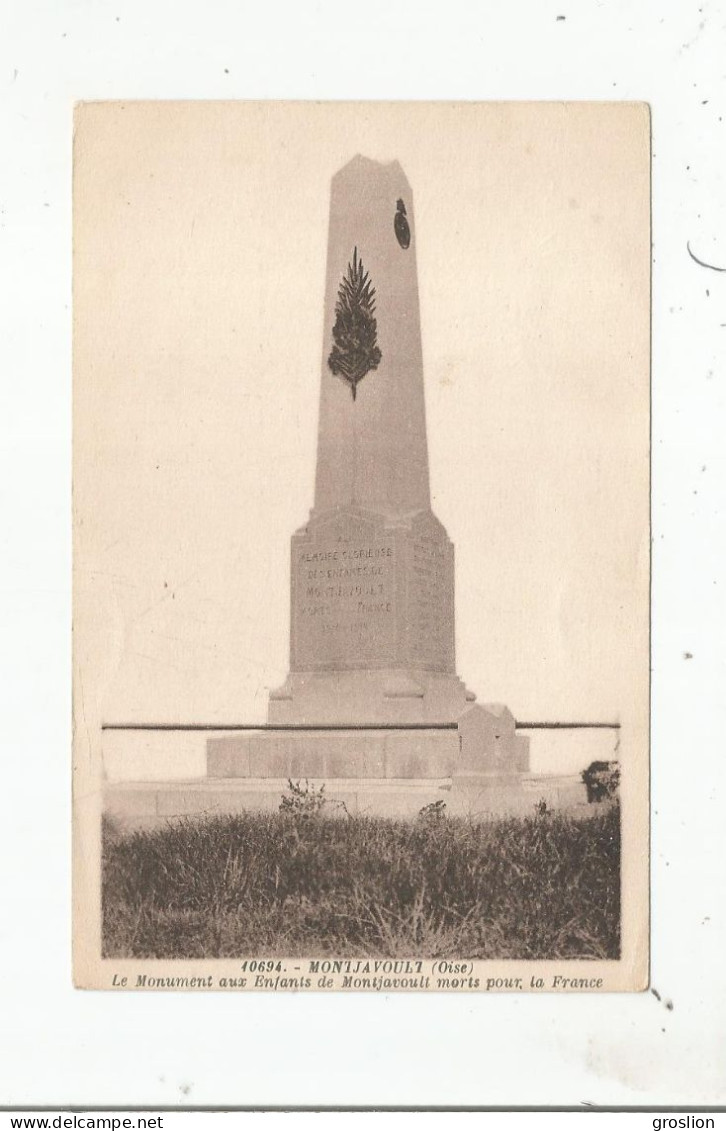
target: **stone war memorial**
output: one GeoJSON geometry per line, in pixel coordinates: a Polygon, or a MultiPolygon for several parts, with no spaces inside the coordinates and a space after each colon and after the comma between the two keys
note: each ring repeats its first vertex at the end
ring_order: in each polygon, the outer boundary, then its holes
{"type": "Polygon", "coordinates": [[[107,804],[112,811],[155,818],[203,812],[233,812],[251,808],[277,808],[289,780],[324,789],[327,798],[344,802],[347,812],[414,816],[425,806],[442,800],[451,814],[473,815],[530,813],[543,798],[549,807],[585,801],[581,783],[539,779],[529,772],[529,738],[518,734],[512,713],[505,705],[481,703],[456,672],[454,546],[431,508],[416,253],[416,229],[412,190],[399,163],[382,164],[358,155],[332,177],[325,295],[315,496],[307,523],[292,534],[290,552],[290,658],[288,679],[270,694],[267,725],[223,728],[205,737],[207,776],[193,782],[116,784],[108,789],[107,804]]]}

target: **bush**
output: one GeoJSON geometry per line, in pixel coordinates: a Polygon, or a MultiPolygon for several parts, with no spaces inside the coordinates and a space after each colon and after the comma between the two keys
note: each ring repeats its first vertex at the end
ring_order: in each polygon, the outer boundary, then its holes
{"type": "Polygon", "coordinates": [[[442,798],[426,805],[420,809],[416,819],[423,822],[437,822],[446,819],[446,803],[442,798]]]}
{"type": "Polygon", "coordinates": [[[288,792],[282,795],[279,807],[279,812],[298,819],[308,819],[319,815],[325,810],[329,812],[337,810],[348,815],[347,806],[343,800],[330,799],[325,796],[325,783],[317,788],[306,779],[303,787],[300,781],[294,782],[288,778],[288,792]]]}
{"type": "Polygon", "coordinates": [[[326,803],[324,784],[318,789],[310,785],[306,778],[304,786],[288,778],[288,793],[282,795],[279,808],[279,812],[298,817],[307,817],[314,816],[320,813],[326,803]]]}
{"type": "Polygon", "coordinates": [[[620,773],[619,763],[615,761],[593,761],[587,769],[582,772],[581,777],[586,786],[588,802],[597,802],[617,798],[619,793],[620,773]]]}

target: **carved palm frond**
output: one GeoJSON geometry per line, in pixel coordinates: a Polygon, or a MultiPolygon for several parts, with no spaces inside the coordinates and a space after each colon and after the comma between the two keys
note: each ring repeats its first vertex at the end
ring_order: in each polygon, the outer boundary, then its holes
{"type": "Polygon", "coordinates": [[[333,330],[334,345],[327,361],[333,375],[340,376],[349,383],[354,401],[356,397],[357,384],[368,372],[377,368],[383,355],[377,344],[377,323],[375,317],[375,290],[355,247],[346,275],[342,277],[335,309],[336,318],[333,330]]]}

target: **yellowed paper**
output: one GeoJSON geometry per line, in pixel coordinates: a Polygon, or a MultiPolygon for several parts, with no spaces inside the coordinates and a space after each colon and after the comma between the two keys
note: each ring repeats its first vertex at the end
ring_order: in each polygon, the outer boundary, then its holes
{"type": "Polygon", "coordinates": [[[74,940],[76,985],[101,988],[592,991],[644,989],[648,978],[648,727],[650,126],[642,104],[170,103],[86,103],[76,109],[74,152],[74,940]],[[597,762],[618,793],[590,801],[581,776],[597,762]],[[102,817],[105,813],[106,881],[102,912],[102,817]],[[346,277],[356,295],[338,316],[346,277]]]}

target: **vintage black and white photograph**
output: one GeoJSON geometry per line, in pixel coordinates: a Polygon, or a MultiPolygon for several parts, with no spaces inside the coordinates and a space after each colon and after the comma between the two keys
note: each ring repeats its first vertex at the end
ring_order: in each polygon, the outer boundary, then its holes
{"type": "Polygon", "coordinates": [[[648,978],[650,121],[640,103],[384,103],[104,102],[77,106],[74,148],[74,782],[76,983],[106,989],[123,969],[128,988],[316,990],[641,990],[648,978]]]}

